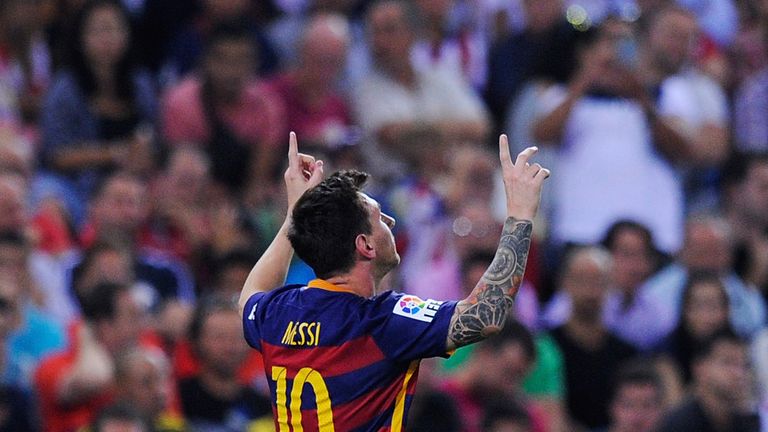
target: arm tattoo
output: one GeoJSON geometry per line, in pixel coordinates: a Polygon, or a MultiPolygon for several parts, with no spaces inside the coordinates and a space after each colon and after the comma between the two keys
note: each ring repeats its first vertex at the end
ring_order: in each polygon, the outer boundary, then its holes
{"type": "Polygon", "coordinates": [[[483,339],[503,326],[522,281],[528,254],[532,230],[532,222],[525,220],[520,220],[510,217],[505,222],[500,242],[493,261],[468,298],[458,303],[450,324],[448,339],[457,347],[463,346],[483,339]]]}

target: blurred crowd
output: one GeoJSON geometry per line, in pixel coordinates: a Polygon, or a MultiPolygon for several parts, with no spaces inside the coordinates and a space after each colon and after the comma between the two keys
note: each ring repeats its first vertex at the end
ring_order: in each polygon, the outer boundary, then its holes
{"type": "MultiPolygon", "coordinates": [[[[289,131],[297,131],[301,150],[326,160],[326,171],[358,167],[375,175],[369,191],[399,222],[394,230],[403,265],[386,280],[387,288],[438,300],[465,298],[493,259],[505,213],[495,143],[499,133],[508,133],[514,150],[537,144],[537,160],[551,170],[514,319],[496,339],[457,351],[449,360],[423,361],[419,388],[409,420],[409,431],[532,432],[768,431],[768,0],[1,0],[0,5],[0,431],[271,431],[274,427],[262,359],[244,343],[235,299],[248,273],[280,225],[285,207],[282,181],[289,131]]],[[[314,277],[306,264],[293,262],[288,281],[303,284],[314,277]]]]}

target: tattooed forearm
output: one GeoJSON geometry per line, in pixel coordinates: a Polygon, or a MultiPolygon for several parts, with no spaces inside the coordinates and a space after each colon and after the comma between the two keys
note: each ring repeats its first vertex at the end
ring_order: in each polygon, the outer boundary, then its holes
{"type": "Polygon", "coordinates": [[[449,348],[451,349],[479,341],[501,329],[512,306],[513,301],[522,281],[528,254],[532,229],[532,222],[525,220],[518,220],[511,217],[506,220],[498,249],[493,261],[468,298],[458,303],[451,321],[448,337],[449,348]]]}

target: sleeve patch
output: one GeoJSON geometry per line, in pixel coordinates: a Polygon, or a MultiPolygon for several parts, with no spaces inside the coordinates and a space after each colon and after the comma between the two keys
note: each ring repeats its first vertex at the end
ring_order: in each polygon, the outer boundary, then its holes
{"type": "Polygon", "coordinates": [[[429,323],[433,320],[443,301],[432,300],[432,299],[423,300],[418,297],[410,295],[404,295],[396,302],[393,310],[393,314],[416,320],[429,323]]]}

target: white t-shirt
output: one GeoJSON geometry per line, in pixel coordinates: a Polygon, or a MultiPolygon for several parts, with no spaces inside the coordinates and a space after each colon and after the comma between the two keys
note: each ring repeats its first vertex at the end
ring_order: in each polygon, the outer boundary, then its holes
{"type": "MultiPolygon", "coordinates": [[[[587,96],[576,102],[565,125],[562,141],[557,154],[557,170],[552,177],[553,200],[552,233],[557,242],[593,243],[601,240],[610,225],[621,219],[631,219],[648,226],[653,233],[658,247],[667,252],[675,252],[681,243],[683,220],[683,198],[681,184],[674,171],[654,149],[649,126],[641,106],[632,100],[587,96]]],[[[553,86],[544,92],[539,102],[539,115],[551,112],[565,100],[567,93],[563,86],[553,86]]]]}
{"type": "Polygon", "coordinates": [[[659,113],[666,117],[676,117],[683,121],[686,127],[693,130],[706,124],[713,124],[727,128],[728,116],[728,106],[725,94],[721,87],[712,79],[695,70],[690,70],[669,77],[662,82],[660,94],[657,104],[659,113]]]}
{"type": "Polygon", "coordinates": [[[379,72],[374,72],[362,80],[354,94],[354,106],[358,122],[368,137],[364,142],[361,149],[366,157],[374,174],[404,174],[405,168],[402,159],[397,155],[382,148],[375,141],[376,131],[387,124],[416,121],[425,122],[449,121],[453,120],[466,121],[485,120],[487,116],[482,102],[465,81],[459,76],[438,68],[416,72],[416,86],[412,89],[406,87],[379,72]]]}

